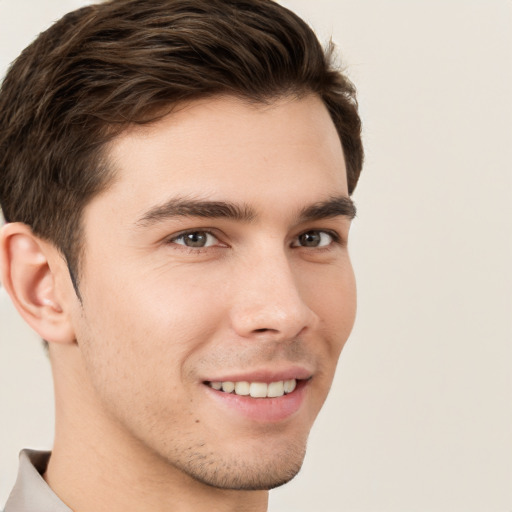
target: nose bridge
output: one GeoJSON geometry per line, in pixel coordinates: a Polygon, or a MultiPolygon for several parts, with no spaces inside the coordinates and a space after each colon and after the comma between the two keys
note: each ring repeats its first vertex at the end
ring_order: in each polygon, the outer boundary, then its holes
{"type": "Polygon", "coordinates": [[[307,327],[311,327],[315,320],[315,315],[305,302],[301,293],[300,283],[297,278],[297,273],[294,269],[292,257],[288,254],[285,247],[276,244],[270,248],[266,247],[254,252],[251,257],[245,258],[244,264],[240,268],[237,283],[237,291],[233,298],[232,311],[232,323],[236,332],[243,337],[262,336],[270,337],[275,340],[281,340],[292,339],[307,327]]]}

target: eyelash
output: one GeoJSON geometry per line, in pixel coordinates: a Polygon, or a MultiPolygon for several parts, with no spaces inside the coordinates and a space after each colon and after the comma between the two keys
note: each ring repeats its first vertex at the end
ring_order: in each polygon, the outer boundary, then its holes
{"type": "MultiPolygon", "coordinates": [[[[305,235],[313,233],[316,234],[324,234],[328,235],[331,239],[331,243],[330,243],[325,246],[311,247],[311,249],[322,250],[327,250],[331,249],[333,244],[341,244],[341,238],[339,234],[335,232],[330,230],[320,229],[311,229],[301,233],[295,237],[296,240],[300,238],[305,235]]],[[[302,246],[298,245],[296,246],[292,245],[293,247],[309,248],[306,246],[302,246]]]]}
{"type": "MultiPolygon", "coordinates": [[[[204,234],[213,237],[219,242],[219,237],[214,234],[211,230],[205,229],[197,229],[193,230],[188,230],[177,234],[167,239],[166,243],[169,245],[178,245],[183,250],[193,253],[201,253],[207,250],[215,249],[215,246],[211,245],[210,246],[194,247],[188,246],[184,244],[177,243],[178,240],[183,239],[188,235],[197,234],[204,234]]],[[[322,234],[327,234],[333,241],[326,246],[314,247],[309,248],[319,251],[331,250],[333,244],[341,245],[345,245],[340,235],[335,231],[324,229],[309,229],[298,234],[293,240],[297,240],[304,235],[309,233],[322,234]]],[[[292,248],[308,248],[308,247],[299,245],[291,245],[292,248]]]]}
{"type": "Polygon", "coordinates": [[[175,244],[180,246],[184,249],[189,250],[193,252],[201,252],[201,250],[209,249],[213,246],[197,247],[193,247],[182,244],[177,243],[177,240],[184,239],[187,235],[200,234],[204,234],[208,237],[212,237],[219,242],[219,238],[209,230],[201,230],[195,229],[197,230],[191,230],[185,231],[171,237],[168,241],[169,244],[175,244]]]}

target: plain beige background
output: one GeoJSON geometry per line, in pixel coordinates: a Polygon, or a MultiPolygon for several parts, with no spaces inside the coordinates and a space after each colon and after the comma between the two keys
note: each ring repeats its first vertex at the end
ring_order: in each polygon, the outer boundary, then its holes
{"type": "MultiPolygon", "coordinates": [[[[350,74],[358,86],[368,159],[354,199],[360,210],[352,231],[351,250],[358,280],[359,310],[355,331],[344,350],[331,396],[313,431],[303,472],[290,484],[271,493],[270,511],[372,512],[512,512],[512,18],[511,0],[282,0],[312,23],[323,41],[332,33],[350,74]]],[[[36,337],[18,319],[4,292],[0,289],[0,503],[4,502],[15,477],[19,448],[52,446],[52,391],[48,363],[36,337]]],[[[84,3],[77,0],[0,0],[0,74],[10,62],[39,31],[60,15],[84,3]]]]}

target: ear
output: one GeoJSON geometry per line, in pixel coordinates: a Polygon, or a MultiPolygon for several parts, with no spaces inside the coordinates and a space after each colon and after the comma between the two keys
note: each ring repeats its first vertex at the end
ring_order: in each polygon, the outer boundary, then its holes
{"type": "Polygon", "coordinates": [[[75,337],[68,309],[61,298],[67,296],[58,288],[56,274],[67,269],[65,263],[55,247],[34,235],[30,227],[22,223],[7,223],[0,231],[0,277],[17,310],[28,324],[46,341],[57,343],[74,343],[75,337]]]}

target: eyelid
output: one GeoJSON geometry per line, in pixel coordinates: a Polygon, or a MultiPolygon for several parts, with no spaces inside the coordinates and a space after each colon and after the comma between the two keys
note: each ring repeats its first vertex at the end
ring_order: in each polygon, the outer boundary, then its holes
{"type": "MultiPolygon", "coordinates": [[[[209,228],[191,228],[172,234],[164,239],[164,244],[173,244],[181,248],[195,252],[208,249],[214,248],[220,244],[227,247],[228,245],[221,241],[222,235],[216,234],[217,229],[209,228]],[[191,233],[204,233],[212,237],[216,240],[215,244],[199,247],[190,247],[182,243],[177,243],[176,240],[191,233]]],[[[335,244],[342,245],[346,245],[345,237],[341,235],[336,230],[324,228],[311,228],[300,231],[301,232],[294,236],[290,245],[293,248],[301,248],[313,250],[327,250],[335,244]],[[331,237],[332,242],[326,246],[316,247],[308,247],[297,244],[298,239],[303,235],[310,232],[319,233],[324,233],[331,237]]]]}
{"type": "Polygon", "coordinates": [[[207,249],[214,246],[220,242],[219,236],[213,233],[213,230],[208,228],[197,228],[193,229],[187,229],[166,237],[165,242],[167,244],[175,244],[188,250],[198,251],[202,249],[207,249]],[[216,242],[215,244],[203,246],[204,247],[192,247],[188,246],[183,243],[181,243],[175,241],[186,236],[193,233],[203,233],[214,238],[216,242]]]}
{"type": "Polygon", "coordinates": [[[309,229],[302,231],[294,237],[294,241],[291,246],[294,247],[316,250],[328,249],[332,244],[344,245],[345,243],[342,236],[336,231],[331,229],[313,228],[314,229],[309,229]],[[332,238],[332,243],[326,246],[318,247],[306,247],[299,245],[295,245],[295,242],[303,235],[311,232],[318,233],[324,233],[328,235],[332,238]]]}

